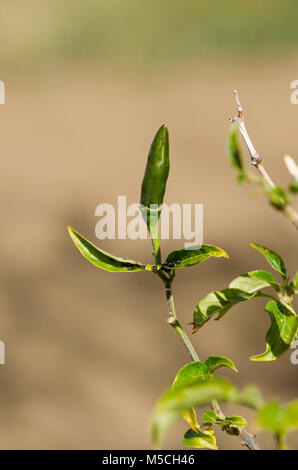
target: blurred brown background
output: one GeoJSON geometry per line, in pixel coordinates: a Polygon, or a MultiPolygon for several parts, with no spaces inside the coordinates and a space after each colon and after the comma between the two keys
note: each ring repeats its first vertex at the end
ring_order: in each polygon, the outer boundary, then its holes
{"type": "MultiPolygon", "coordinates": [[[[112,274],[97,269],[82,258],[69,239],[65,226],[70,224],[104,249],[116,255],[151,262],[150,241],[112,240],[97,241],[95,237],[95,207],[102,202],[117,204],[117,195],[126,195],[128,204],[138,201],[148,149],[156,129],[165,122],[170,130],[171,167],[166,196],[166,203],[204,203],[204,242],[220,246],[230,254],[230,260],[213,260],[179,272],[174,284],[177,312],[189,333],[194,306],[210,290],[223,288],[239,273],[258,268],[267,269],[264,258],[249,247],[250,240],[267,245],[283,256],[292,275],[297,267],[297,234],[287,219],[270,208],[264,198],[256,195],[253,186],[238,186],[225,149],[229,115],[235,112],[232,90],[237,87],[243,102],[247,127],[273,179],[284,185],[290,180],[281,157],[286,153],[298,157],[297,123],[298,107],[290,103],[290,82],[297,78],[297,4],[291,1],[263,2],[239,2],[155,1],[148,3],[133,1],[62,1],[42,2],[9,0],[0,3],[1,79],[6,83],[6,104],[1,106],[1,187],[2,214],[0,339],[5,342],[7,365],[0,367],[0,448],[8,449],[150,448],[148,425],[154,403],[188,359],[183,347],[166,323],[167,312],[161,282],[149,273],[112,274]]],[[[219,322],[209,322],[193,339],[202,360],[213,354],[227,355],[237,364],[239,374],[226,370],[221,373],[242,387],[254,382],[267,398],[279,396],[283,402],[297,396],[297,366],[290,364],[290,352],[271,364],[250,362],[248,356],[264,351],[264,336],[270,323],[262,299],[235,307],[219,322]]],[[[180,448],[184,423],[178,423],[168,435],[165,443],[168,448],[180,448]]],[[[240,448],[238,439],[218,433],[219,447],[240,448]]],[[[163,254],[182,246],[182,241],[162,241],[163,254]]],[[[274,442],[263,433],[258,439],[263,448],[274,448],[274,442]]],[[[233,407],[233,414],[241,413],[253,423],[253,412],[233,407]]],[[[297,449],[297,434],[288,441],[297,449]]]]}

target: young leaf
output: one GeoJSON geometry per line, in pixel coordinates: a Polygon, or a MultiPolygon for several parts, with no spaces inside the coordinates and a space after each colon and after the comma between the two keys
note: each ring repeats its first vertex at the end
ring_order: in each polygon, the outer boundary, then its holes
{"type": "Polygon", "coordinates": [[[182,368],[178,372],[174,381],[172,385],[172,391],[176,391],[186,386],[193,385],[200,382],[204,380],[208,374],[208,367],[203,363],[198,361],[196,362],[192,362],[186,365],[182,368]]]}
{"type": "Polygon", "coordinates": [[[298,269],[292,281],[294,288],[297,289],[298,287],[298,269]]]}
{"type": "Polygon", "coordinates": [[[218,313],[218,318],[220,318],[234,305],[240,302],[251,299],[257,295],[257,293],[250,293],[243,291],[239,289],[225,289],[221,291],[215,291],[210,293],[204,298],[199,302],[194,311],[194,328],[193,332],[197,331],[197,329],[204,325],[215,313],[218,313]]]}
{"type": "Polygon", "coordinates": [[[196,430],[198,425],[197,420],[196,412],[195,412],[194,408],[190,408],[190,409],[182,413],[182,416],[192,429],[196,430]]]}
{"type": "Polygon", "coordinates": [[[230,130],[228,138],[228,150],[232,166],[237,170],[238,176],[238,181],[241,182],[245,179],[243,164],[241,156],[241,152],[240,147],[238,142],[237,133],[238,125],[235,123],[233,123],[230,128],[230,130]]]}
{"type": "Polygon", "coordinates": [[[80,234],[70,227],[68,227],[69,233],[75,245],[81,253],[85,258],[96,266],[102,269],[112,272],[128,271],[129,272],[143,271],[144,270],[149,268],[142,263],[135,261],[116,257],[98,248],[93,244],[87,240],[80,234]]]}
{"type": "Polygon", "coordinates": [[[151,423],[151,433],[154,446],[158,448],[161,446],[164,436],[169,427],[175,422],[184,411],[194,407],[206,404],[215,399],[223,401],[232,401],[236,399],[237,395],[237,390],[231,382],[221,378],[214,377],[206,381],[174,390],[170,390],[163,395],[156,406],[153,415],[151,423]]]}
{"type": "Polygon", "coordinates": [[[275,301],[269,301],[266,305],[265,309],[269,314],[271,322],[271,326],[266,335],[266,351],[262,354],[251,357],[250,360],[261,361],[269,361],[274,360],[281,356],[284,352],[288,350],[292,343],[297,333],[298,325],[298,317],[294,315],[283,305],[279,302],[275,301]]]}
{"type": "Polygon", "coordinates": [[[212,410],[207,411],[209,412],[204,413],[203,417],[202,415],[202,420],[209,424],[218,424],[223,428],[225,429],[231,426],[236,426],[239,428],[244,427],[247,425],[247,421],[243,418],[241,416],[237,416],[225,417],[224,419],[216,415],[216,413],[212,410]]]}
{"type": "Polygon", "coordinates": [[[264,255],[266,259],[272,267],[274,269],[280,273],[285,279],[286,276],[286,270],[284,262],[280,256],[278,254],[271,250],[263,246],[259,245],[256,243],[251,243],[252,247],[260,252],[264,255]]]}
{"type": "Polygon", "coordinates": [[[209,373],[213,373],[216,370],[222,367],[228,367],[232,369],[236,372],[237,372],[237,370],[234,364],[231,360],[224,356],[215,356],[215,355],[207,358],[205,362],[206,365],[209,373]]]}
{"type": "MultiPolygon", "coordinates": [[[[197,361],[188,364],[179,370],[174,381],[172,385],[172,390],[177,390],[190,385],[201,382],[208,376],[208,372],[207,367],[204,363],[197,361]]],[[[192,429],[196,429],[196,425],[197,423],[195,409],[191,408],[182,413],[183,417],[191,427],[192,429]]]]}
{"type": "Polygon", "coordinates": [[[288,296],[285,296],[280,294],[279,296],[278,294],[278,299],[281,304],[290,312],[294,315],[296,315],[296,313],[294,309],[289,301],[289,300],[288,296]]]}
{"type": "Polygon", "coordinates": [[[247,424],[246,420],[243,418],[239,416],[233,416],[229,417],[226,417],[225,419],[218,423],[222,429],[222,430],[231,435],[240,435],[241,428],[246,426],[247,424]]]}
{"type": "Polygon", "coordinates": [[[229,367],[238,372],[233,362],[229,359],[223,356],[210,356],[204,363],[199,361],[193,362],[187,364],[179,370],[176,376],[172,385],[172,390],[176,391],[184,387],[196,384],[210,378],[210,374],[211,374],[217,369],[223,367],[229,367]]]}
{"type": "Polygon", "coordinates": [[[239,427],[239,428],[247,426],[247,422],[243,417],[239,416],[229,416],[231,417],[226,417],[223,421],[223,423],[227,425],[231,425],[239,427]]]}
{"type": "Polygon", "coordinates": [[[219,248],[215,246],[209,245],[203,245],[198,249],[182,249],[176,250],[169,254],[163,266],[165,267],[177,269],[178,268],[182,268],[200,263],[212,257],[223,257],[227,258],[229,257],[226,252],[219,248]]]}
{"type": "Polygon", "coordinates": [[[203,431],[200,429],[198,427],[196,431],[189,429],[185,434],[183,440],[183,445],[188,447],[197,448],[207,448],[215,450],[217,449],[216,441],[213,430],[212,429],[203,431]]]}
{"type": "Polygon", "coordinates": [[[294,295],[298,293],[298,271],[297,271],[290,285],[292,287],[294,295]]]}
{"type": "Polygon", "coordinates": [[[209,410],[203,414],[202,419],[204,421],[207,423],[212,424],[216,423],[219,420],[221,420],[216,414],[214,410],[209,410]]]}
{"type": "MultiPolygon", "coordinates": [[[[187,364],[183,368],[179,370],[173,383],[171,390],[176,391],[185,387],[197,384],[209,379],[212,372],[221,367],[227,366],[232,368],[236,370],[235,366],[232,361],[227,358],[219,356],[212,356],[207,359],[205,363],[198,361],[187,364]]],[[[194,409],[190,408],[182,413],[183,418],[188,422],[192,429],[196,430],[196,414],[194,409]]]]}
{"type": "Polygon", "coordinates": [[[289,187],[289,191],[292,193],[298,193],[298,180],[296,180],[290,184],[289,187]]]}
{"type": "Polygon", "coordinates": [[[279,186],[275,186],[274,188],[268,186],[264,189],[267,194],[271,203],[276,209],[283,210],[290,201],[290,199],[288,195],[283,188],[279,186]]]}
{"type": "Polygon", "coordinates": [[[255,270],[257,271],[252,271],[242,274],[233,280],[229,285],[230,288],[235,288],[240,289],[246,292],[251,293],[256,292],[262,289],[270,286],[274,288],[278,293],[281,289],[274,276],[270,272],[259,270],[255,270]]]}

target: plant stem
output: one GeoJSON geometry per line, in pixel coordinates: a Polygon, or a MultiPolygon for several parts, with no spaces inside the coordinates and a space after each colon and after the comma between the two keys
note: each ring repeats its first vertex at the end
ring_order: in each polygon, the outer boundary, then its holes
{"type": "MultiPolygon", "coordinates": [[[[256,169],[261,177],[263,185],[274,189],[276,186],[268,173],[262,163],[262,159],[255,149],[253,144],[247,131],[243,119],[243,109],[240,102],[238,94],[236,90],[234,90],[234,94],[236,102],[237,110],[237,116],[233,118],[231,116],[230,121],[233,122],[237,122],[239,130],[241,134],[249,152],[251,159],[251,163],[256,169]]],[[[287,203],[282,210],[292,223],[298,231],[298,213],[287,203]]]]}
{"type": "MultiPolygon", "coordinates": [[[[165,284],[166,286],[166,295],[168,306],[169,315],[168,322],[175,330],[177,334],[180,338],[184,345],[192,361],[199,361],[199,357],[192,344],[189,338],[179,322],[176,312],[175,307],[174,300],[172,292],[172,280],[167,280],[165,284]]],[[[223,420],[225,417],[221,409],[217,400],[212,400],[211,403],[214,410],[223,420]]]]}
{"type": "Polygon", "coordinates": [[[240,437],[243,441],[248,449],[251,450],[261,450],[261,449],[257,442],[255,438],[245,430],[243,429],[241,429],[240,433],[240,437]]]}
{"type": "MultiPolygon", "coordinates": [[[[164,283],[169,315],[168,320],[168,324],[172,326],[181,340],[190,357],[192,361],[199,361],[199,357],[186,333],[182,327],[177,316],[174,301],[172,290],[172,285],[173,277],[167,277],[163,272],[159,272],[158,275],[162,279],[164,283]]],[[[260,448],[254,437],[245,430],[241,429],[240,434],[241,439],[245,442],[246,447],[251,450],[260,450],[260,448]]],[[[211,403],[214,410],[223,420],[225,417],[224,413],[223,413],[217,400],[212,400],[211,403]]]]}
{"type": "Polygon", "coordinates": [[[161,263],[161,259],[160,248],[159,239],[152,239],[152,243],[154,251],[155,263],[155,264],[160,265],[161,263]]]}
{"type": "MultiPolygon", "coordinates": [[[[159,269],[156,273],[164,283],[169,316],[167,321],[169,325],[173,327],[178,336],[181,340],[191,360],[195,362],[199,361],[199,357],[190,340],[180,323],[176,312],[172,289],[172,283],[175,276],[175,270],[172,270],[168,275],[159,269]]],[[[154,254],[153,252],[156,264],[161,264],[161,254],[158,233],[158,223],[153,225],[153,231],[151,226],[151,238],[154,254]]],[[[240,436],[249,450],[260,450],[260,448],[253,436],[252,436],[244,430],[240,429],[240,436]]],[[[217,400],[212,400],[211,403],[214,410],[223,420],[225,417],[217,400]]]]}
{"type": "Polygon", "coordinates": [[[158,230],[158,218],[157,214],[153,214],[155,215],[147,217],[147,221],[149,218],[149,224],[148,229],[150,234],[153,250],[153,255],[155,259],[155,264],[160,265],[161,263],[161,254],[159,237],[158,230]]]}
{"type": "Polygon", "coordinates": [[[190,340],[178,320],[175,308],[174,300],[172,292],[171,281],[166,279],[166,295],[168,307],[169,315],[168,322],[174,329],[181,340],[190,357],[192,361],[199,361],[199,357],[196,352],[190,340]]]}

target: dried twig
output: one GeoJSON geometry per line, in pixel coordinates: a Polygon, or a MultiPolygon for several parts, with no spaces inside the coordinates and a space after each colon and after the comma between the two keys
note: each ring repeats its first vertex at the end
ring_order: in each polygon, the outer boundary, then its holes
{"type": "MultiPolygon", "coordinates": [[[[251,164],[255,167],[262,179],[264,185],[273,189],[276,187],[276,186],[264,167],[262,163],[262,159],[255,149],[253,144],[247,132],[243,119],[243,108],[241,105],[237,91],[238,90],[234,90],[233,93],[235,97],[237,110],[237,117],[230,117],[230,122],[236,122],[238,126],[240,132],[248,149],[249,153],[251,157],[251,164]]],[[[288,203],[283,207],[283,211],[291,221],[298,231],[298,214],[288,203]]],[[[287,162],[288,170],[289,168],[288,164],[287,162]]]]}
{"type": "Polygon", "coordinates": [[[294,181],[298,181],[298,167],[296,164],[296,163],[293,158],[289,155],[285,155],[284,158],[285,163],[289,173],[293,179],[294,181]]]}
{"type": "Polygon", "coordinates": [[[242,429],[240,433],[240,436],[244,443],[246,447],[250,450],[261,450],[254,436],[248,433],[246,430],[242,429]]]}

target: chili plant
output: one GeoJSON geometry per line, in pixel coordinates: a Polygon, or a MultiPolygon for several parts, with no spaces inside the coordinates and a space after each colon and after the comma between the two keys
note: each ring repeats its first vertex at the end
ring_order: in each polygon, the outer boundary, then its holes
{"type": "MultiPolygon", "coordinates": [[[[173,293],[173,284],[177,271],[203,262],[214,257],[228,258],[227,253],[219,247],[207,244],[173,251],[163,261],[158,235],[158,227],[169,171],[169,139],[167,126],[161,126],[154,138],[148,154],[147,164],[141,189],[140,210],[148,229],[152,243],[154,260],[153,264],[147,264],[137,261],[116,257],[98,248],[70,226],[69,233],[75,245],[85,258],[99,268],[114,272],[128,272],[147,271],[159,277],[164,286],[168,312],[168,323],[176,333],[186,348],[190,361],[177,374],[171,386],[162,396],[155,407],[151,421],[151,435],[154,448],[161,448],[166,431],[175,421],[182,417],[190,428],[184,433],[183,442],[186,447],[217,449],[214,430],[218,428],[232,436],[239,436],[249,450],[256,450],[260,448],[254,436],[245,430],[248,422],[241,416],[225,416],[218,402],[227,402],[244,405],[255,409],[257,413],[257,423],[260,429],[270,430],[275,435],[280,448],[288,448],[285,439],[287,434],[298,426],[298,400],[282,406],[277,402],[265,403],[259,391],[251,385],[240,391],[231,381],[213,374],[220,368],[228,367],[238,372],[232,360],[223,356],[211,355],[202,363],[189,337],[180,323],[175,307],[173,293]],[[209,404],[211,409],[198,418],[195,408],[209,404]]],[[[271,326],[266,335],[266,351],[260,355],[255,355],[251,359],[261,361],[273,360],[279,357],[289,348],[297,333],[298,324],[297,317],[292,305],[293,296],[298,293],[298,274],[291,280],[287,273],[284,262],[278,254],[253,242],[252,246],[263,254],[273,269],[278,272],[281,278],[280,283],[270,271],[258,270],[242,274],[232,281],[228,288],[210,293],[198,303],[194,311],[193,332],[196,332],[217,313],[217,318],[222,318],[233,305],[257,297],[269,299],[265,308],[271,318],[271,326]],[[269,294],[263,290],[268,287],[273,291],[269,294]]],[[[234,123],[230,136],[230,148],[232,161],[238,172],[240,181],[247,177],[241,162],[234,123]]]]}

